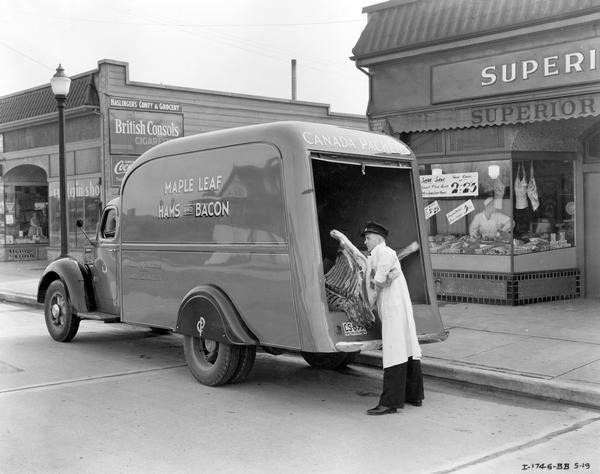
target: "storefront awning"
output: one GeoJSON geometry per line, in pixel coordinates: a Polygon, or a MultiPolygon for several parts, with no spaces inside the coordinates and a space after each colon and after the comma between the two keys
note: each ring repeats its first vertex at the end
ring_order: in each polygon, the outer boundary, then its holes
{"type": "Polygon", "coordinates": [[[554,120],[599,116],[600,112],[600,93],[580,95],[560,98],[464,107],[400,113],[384,117],[374,117],[375,121],[381,124],[382,129],[388,128],[395,133],[408,132],[415,132],[450,129],[539,122],[554,120]]]}
{"type": "Polygon", "coordinates": [[[585,14],[600,7],[600,0],[562,0],[558,1],[538,0],[455,0],[433,1],[391,0],[366,7],[363,11],[368,13],[368,22],[353,50],[354,59],[359,61],[385,54],[471,37],[474,35],[495,33],[558,18],[585,14]]]}

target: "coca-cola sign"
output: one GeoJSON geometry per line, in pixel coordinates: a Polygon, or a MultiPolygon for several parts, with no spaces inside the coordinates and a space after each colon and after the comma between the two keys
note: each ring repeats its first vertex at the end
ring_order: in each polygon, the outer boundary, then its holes
{"type": "Polygon", "coordinates": [[[123,178],[129,167],[135,160],[137,158],[134,156],[120,155],[111,155],[111,186],[115,187],[119,187],[123,180],[123,178]]]}

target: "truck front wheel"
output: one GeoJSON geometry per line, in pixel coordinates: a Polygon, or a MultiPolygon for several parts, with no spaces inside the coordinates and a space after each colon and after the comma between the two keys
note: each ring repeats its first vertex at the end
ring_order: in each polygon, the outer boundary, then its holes
{"type": "Polygon", "coordinates": [[[54,340],[61,342],[68,342],[72,340],[76,334],[79,328],[80,320],[72,311],[71,306],[64,284],[59,280],[55,280],[49,286],[45,295],[45,321],[49,333],[54,340]]]}
{"type": "Polygon", "coordinates": [[[216,386],[226,384],[232,377],[238,367],[240,355],[240,347],[194,336],[184,335],[184,352],[187,364],[192,374],[200,383],[210,386],[216,386]]]}

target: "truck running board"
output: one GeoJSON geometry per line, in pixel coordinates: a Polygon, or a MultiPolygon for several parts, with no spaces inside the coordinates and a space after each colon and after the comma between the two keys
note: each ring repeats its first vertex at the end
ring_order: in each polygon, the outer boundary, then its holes
{"type": "Polygon", "coordinates": [[[120,317],[113,314],[106,313],[100,312],[78,312],[77,315],[80,319],[85,319],[89,320],[102,321],[106,323],[120,322],[120,317]]]}

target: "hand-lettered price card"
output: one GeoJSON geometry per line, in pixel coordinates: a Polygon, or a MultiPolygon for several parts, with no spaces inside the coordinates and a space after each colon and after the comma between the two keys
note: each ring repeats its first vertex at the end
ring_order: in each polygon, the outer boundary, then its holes
{"type": "Polygon", "coordinates": [[[474,210],[474,206],[471,200],[467,200],[457,207],[451,211],[446,214],[449,223],[452,224],[459,220],[474,210]]]}
{"type": "Polygon", "coordinates": [[[468,172],[466,173],[454,173],[434,175],[420,175],[420,181],[423,199],[437,197],[478,196],[478,172],[468,172]]]}
{"type": "Polygon", "coordinates": [[[425,218],[426,220],[430,218],[441,211],[438,201],[436,200],[430,204],[425,207],[424,210],[425,218]]]}

